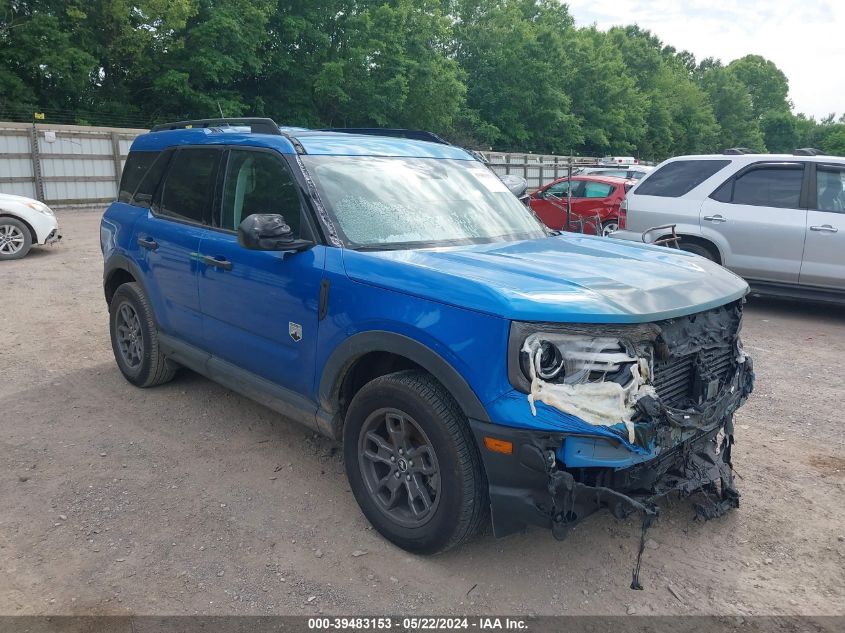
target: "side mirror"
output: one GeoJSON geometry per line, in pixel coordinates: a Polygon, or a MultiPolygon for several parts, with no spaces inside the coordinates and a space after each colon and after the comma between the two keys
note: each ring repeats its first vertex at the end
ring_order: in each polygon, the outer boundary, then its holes
{"type": "Polygon", "coordinates": [[[500,175],[499,177],[511,192],[518,198],[523,196],[528,188],[528,184],[525,178],[511,174],[509,175],[500,175]]]}
{"type": "Polygon", "coordinates": [[[241,246],[251,250],[296,252],[306,250],[315,244],[309,240],[296,239],[290,227],[286,222],[283,216],[278,214],[252,214],[243,220],[238,227],[238,241],[241,246]]]}
{"type": "Polygon", "coordinates": [[[546,194],[546,190],[539,190],[535,192],[534,196],[537,198],[541,199],[545,198],[546,194]]]}

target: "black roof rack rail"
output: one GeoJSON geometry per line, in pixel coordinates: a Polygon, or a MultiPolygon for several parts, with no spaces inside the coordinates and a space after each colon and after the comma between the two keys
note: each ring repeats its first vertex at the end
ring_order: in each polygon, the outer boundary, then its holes
{"type": "Polygon", "coordinates": [[[797,156],[816,156],[823,155],[822,151],[815,148],[807,147],[805,148],[798,148],[794,150],[793,154],[797,156]]]}
{"type": "Polygon", "coordinates": [[[729,148],[724,150],[723,153],[725,155],[734,155],[751,154],[758,153],[753,150],[748,148],[740,147],[736,147],[734,148],[729,148]]]}
{"type": "Polygon", "coordinates": [[[241,126],[249,126],[251,133],[258,133],[283,136],[289,140],[298,154],[305,154],[306,152],[300,141],[292,135],[284,131],[270,118],[256,117],[228,117],[224,118],[189,120],[160,124],[153,127],[150,132],[158,132],[172,130],[216,127],[214,128],[241,126]]]}
{"type": "Polygon", "coordinates": [[[368,135],[392,137],[432,142],[447,145],[451,145],[450,143],[432,132],[421,130],[391,128],[323,128],[316,131],[321,131],[343,133],[368,135]]]}
{"type": "Polygon", "coordinates": [[[220,127],[249,126],[252,133],[258,133],[278,135],[284,135],[277,124],[271,118],[251,117],[233,117],[229,118],[223,118],[188,120],[161,124],[157,125],[152,128],[151,132],[156,132],[181,129],[220,127]]]}

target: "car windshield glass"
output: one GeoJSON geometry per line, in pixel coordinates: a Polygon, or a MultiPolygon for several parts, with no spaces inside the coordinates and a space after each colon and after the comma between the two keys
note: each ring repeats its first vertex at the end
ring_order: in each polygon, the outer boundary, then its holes
{"type": "Polygon", "coordinates": [[[350,247],[397,248],[538,238],[547,234],[540,222],[486,166],[476,161],[402,157],[342,156],[306,155],[301,157],[329,214],[350,247]]]}

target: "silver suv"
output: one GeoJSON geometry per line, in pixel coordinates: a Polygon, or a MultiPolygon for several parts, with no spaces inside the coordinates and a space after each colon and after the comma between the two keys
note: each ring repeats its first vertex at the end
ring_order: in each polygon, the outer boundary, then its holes
{"type": "Polygon", "coordinates": [[[654,242],[671,236],[670,228],[646,233],[652,227],[674,224],[683,249],[720,263],[748,280],[754,292],[845,301],[845,158],[817,155],[811,150],[798,150],[795,155],[750,154],[746,153],[676,157],[665,161],[643,179],[628,193],[620,211],[620,230],[612,235],[616,238],[654,242]]]}

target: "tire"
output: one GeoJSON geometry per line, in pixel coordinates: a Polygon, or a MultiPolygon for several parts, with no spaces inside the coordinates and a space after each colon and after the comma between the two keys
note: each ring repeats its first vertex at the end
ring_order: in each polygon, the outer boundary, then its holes
{"type": "Polygon", "coordinates": [[[143,388],[159,385],[172,380],[178,368],[175,364],[164,357],[160,350],[157,337],[157,330],[152,309],[144,293],[136,282],[120,285],[112,298],[109,309],[111,342],[116,362],[121,372],[130,383],[143,388]]]}
{"type": "Polygon", "coordinates": [[[619,224],[618,219],[612,218],[607,220],[600,225],[600,230],[597,234],[607,237],[613,232],[619,230],[619,224]]]}
{"type": "Polygon", "coordinates": [[[31,248],[32,244],[32,236],[28,227],[18,219],[4,216],[0,218],[0,261],[20,259],[27,255],[31,248]]]}
{"type": "Polygon", "coordinates": [[[702,245],[694,243],[686,243],[681,239],[679,245],[681,250],[696,254],[714,262],[719,263],[715,254],[711,249],[702,245]]]}
{"type": "Polygon", "coordinates": [[[475,535],[488,510],[487,483],[476,446],[465,417],[455,401],[440,383],[422,371],[410,370],[382,376],[365,385],[354,397],[347,413],[344,428],[344,452],[346,473],[353,493],[365,516],[381,535],[404,550],[419,554],[434,554],[454,547],[475,535]]]}

